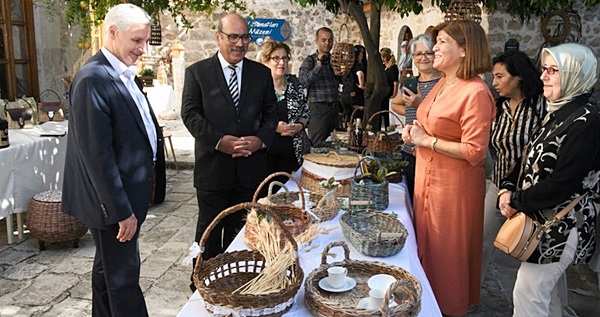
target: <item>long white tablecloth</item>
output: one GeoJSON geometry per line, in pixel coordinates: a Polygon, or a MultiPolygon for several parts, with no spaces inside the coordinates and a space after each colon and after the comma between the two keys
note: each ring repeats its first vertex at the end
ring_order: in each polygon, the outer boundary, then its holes
{"type": "MultiPolygon", "coordinates": [[[[59,137],[39,136],[43,133],[67,132],[67,121],[48,122],[32,129],[9,130],[10,147],[0,149],[0,218],[7,218],[8,243],[12,243],[13,233],[12,215],[26,212],[31,199],[35,194],[46,190],[62,188],[64,166],[66,147],[66,135],[59,137]]],[[[22,234],[21,222],[19,217],[19,234],[22,234]]]]}
{"type": "MultiPolygon", "coordinates": [[[[393,256],[382,258],[369,257],[360,253],[348,243],[350,251],[350,260],[377,261],[395,265],[403,268],[412,274],[420,281],[423,290],[420,317],[440,317],[441,313],[432,290],[417,256],[417,248],[414,230],[412,222],[412,209],[406,195],[407,191],[405,184],[390,184],[390,205],[386,212],[395,212],[408,231],[408,238],[402,251],[393,256]]],[[[333,219],[324,223],[326,227],[336,226],[336,228],[326,235],[320,235],[311,243],[319,246],[308,252],[299,251],[300,264],[304,272],[305,277],[320,265],[322,251],[330,242],[342,240],[346,241],[339,224],[339,218],[343,210],[333,219]]],[[[198,291],[196,291],[184,306],[177,316],[182,317],[197,317],[212,316],[205,309],[198,291]]],[[[312,315],[304,305],[304,282],[296,296],[294,306],[283,316],[308,316],[312,315]]],[[[248,249],[243,240],[244,230],[243,228],[228,249],[230,251],[248,249]]],[[[334,261],[343,261],[343,249],[334,247],[330,252],[338,254],[334,261]]],[[[287,186],[292,192],[297,190],[295,184],[288,182],[287,186]]]]}

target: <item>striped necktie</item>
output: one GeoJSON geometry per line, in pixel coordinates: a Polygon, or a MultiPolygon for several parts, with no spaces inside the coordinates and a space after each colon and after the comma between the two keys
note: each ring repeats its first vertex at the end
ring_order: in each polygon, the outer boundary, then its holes
{"type": "Polygon", "coordinates": [[[231,71],[231,75],[229,79],[229,83],[228,85],[236,110],[239,104],[239,93],[237,76],[236,71],[236,66],[234,65],[230,65],[228,66],[231,71]]]}

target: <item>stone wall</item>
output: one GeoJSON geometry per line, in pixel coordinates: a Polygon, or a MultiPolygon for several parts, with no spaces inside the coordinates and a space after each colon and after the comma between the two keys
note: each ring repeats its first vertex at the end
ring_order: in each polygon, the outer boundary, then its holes
{"type": "MultiPolygon", "coordinates": [[[[271,18],[286,19],[292,32],[286,42],[292,49],[291,71],[296,74],[303,59],[315,51],[315,31],[322,26],[328,26],[334,30],[336,40],[340,39],[339,26],[346,21],[351,33],[345,41],[356,44],[362,44],[358,27],[352,19],[340,14],[336,16],[326,11],[323,6],[311,6],[304,8],[287,0],[247,0],[248,7],[255,13],[257,18],[271,18]]],[[[40,83],[40,91],[50,88],[62,91],[62,87],[56,78],[71,72],[73,65],[82,52],[77,47],[78,32],[67,27],[62,16],[58,13],[51,22],[42,8],[36,8],[36,34],[40,83]]],[[[211,15],[201,14],[188,14],[188,19],[193,22],[194,28],[187,30],[179,27],[168,14],[161,17],[161,22],[163,33],[163,45],[159,47],[151,47],[151,54],[165,56],[169,54],[169,48],[178,38],[186,48],[185,56],[187,65],[215,54],[218,48],[215,41],[216,21],[222,12],[215,12],[211,15]]],[[[541,19],[535,17],[525,23],[503,12],[497,12],[492,15],[484,13],[481,25],[488,33],[493,55],[503,51],[505,42],[511,37],[519,41],[521,49],[534,58],[544,41],[540,31],[541,19]]],[[[402,17],[397,13],[388,11],[382,12],[380,47],[389,47],[396,53],[398,49],[398,36],[403,26],[409,27],[414,35],[423,33],[428,26],[434,26],[443,20],[443,13],[438,9],[430,6],[430,1],[424,0],[424,10],[421,14],[402,17]]],[[[580,41],[591,46],[597,55],[600,54],[600,7],[596,6],[591,10],[586,9],[581,5],[577,5],[573,8],[580,13],[582,24],[582,37],[580,41]]],[[[259,48],[256,44],[251,43],[247,57],[254,58],[259,48]]],[[[241,12],[246,17],[249,12],[241,12]]]]}

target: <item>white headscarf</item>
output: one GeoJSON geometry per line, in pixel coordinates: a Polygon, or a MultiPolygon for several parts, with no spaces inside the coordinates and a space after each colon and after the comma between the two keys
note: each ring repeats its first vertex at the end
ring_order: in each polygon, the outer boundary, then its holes
{"type": "Polygon", "coordinates": [[[546,54],[551,55],[556,60],[559,71],[561,86],[561,97],[554,101],[547,101],[548,110],[548,114],[555,111],[575,98],[583,94],[590,93],[598,79],[597,58],[589,47],[585,45],[577,43],[567,43],[549,48],[544,48],[541,53],[542,62],[546,54]]]}

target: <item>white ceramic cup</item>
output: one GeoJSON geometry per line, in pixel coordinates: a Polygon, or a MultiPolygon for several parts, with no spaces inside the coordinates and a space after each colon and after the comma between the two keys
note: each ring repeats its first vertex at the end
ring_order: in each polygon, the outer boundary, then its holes
{"type": "Polygon", "coordinates": [[[344,267],[339,266],[335,266],[327,269],[328,275],[328,283],[331,287],[336,288],[340,288],[344,286],[346,278],[347,273],[347,269],[344,267]]]}
{"type": "Polygon", "coordinates": [[[368,308],[371,309],[376,309],[380,308],[383,304],[384,302],[385,290],[381,289],[371,289],[369,292],[369,299],[368,308]]]}

